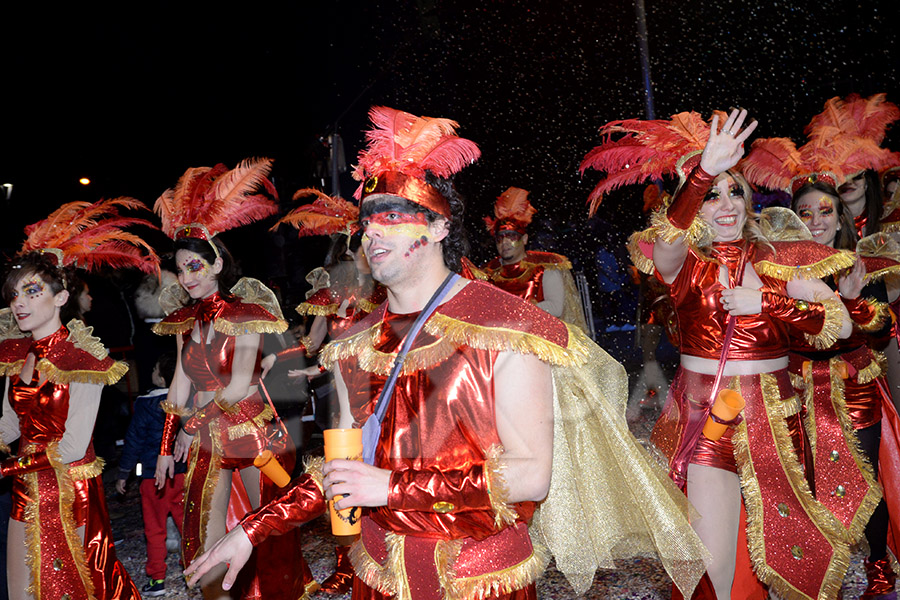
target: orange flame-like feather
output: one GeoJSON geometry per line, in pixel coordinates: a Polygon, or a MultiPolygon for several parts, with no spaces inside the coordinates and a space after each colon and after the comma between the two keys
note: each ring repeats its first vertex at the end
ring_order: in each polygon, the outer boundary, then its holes
{"type": "Polygon", "coordinates": [[[336,233],[355,233],[358,229],[359,210],[357,206],[341,198],[329,196],[319,190],[312,188],[303,188],[294,193],[293,199],[297,200],[304,197],[315,196],[314,202],[297,208],[291,211],[277,222],[271,229],[275,230],[280,224],[287,224],[297,228],[299,237],[314,235],[330,235],[336,233]]]}
{"type": "Polygon", "coordinates": [[[193,223],[203,224],[212,235],[267,217],[277,212],[277,204],[259,190],[264,189],[271,197],[277,200],[277,192],[268,177],[271,170],[272,159],[246,159],[230,171],[223,163],[212,167],[189,168],[179,179],[175,187],[167,190],[157,199],[153,209],[160,215],[163,224],[162,231],[172,238],[179,227],[193,223]]]}

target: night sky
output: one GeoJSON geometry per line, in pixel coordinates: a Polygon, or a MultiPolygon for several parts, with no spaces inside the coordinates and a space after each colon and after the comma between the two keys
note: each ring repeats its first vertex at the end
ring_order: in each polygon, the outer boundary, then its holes
{"type": "MultiPolygon", "coordinates": [[[[566,1],[377,1],[367,2],[260,2],[210,5],[188,2],[120,3],[100,9],[93,2],[50,10],[48,5],[2,9],[2,85],[4,112],[0,179],[15,185],[3,222],[3,247],[7,253],[21,244],[23,225],[43,217],[62,202],[130,194],[150,204],[190,166],[235,163],[245,156],[270,156],[276,160],[274,176],[286,209],[295,188],[321,184],[323,148],[317,139],[338,123],[350,165],[358,151],[369,105],[384,104],[418,114],[453,118],[460,123],[459,133],[478,142],[484,154],[480,162],[461,173],[457,185],[468,199],[473,255],[478,261],[491,255],[481,220],[498,194],[511,185],[528,189],[539,212],[532,233],[591,269],[593,249],[600,243],[616,248],[641,221],[639,188],[611,195],[589,223],[584,203],[599,174],[578,175],[577,165],[597,140],[597,127],[610,120],[645,116],[645,98],[638,51],[635,7],[628,0],[566,1]],[[76,182],[83,175],[95,182],[86,189],[76,182]]],[[[896,67],[900,34],[900,4],[895,0],[868,2],[833,1],[802,3],[771,1],[680,2],[649,0],[646,11],[655,112],[660,119],[680,111],[745,106],[760,122],[758,136],[788,136],[802,142],[802,128],[830,96],[887,92],[889,100],[900,101],[896,67]]],[[[266,231],[263,226],[228,236],[237,245],[266,231]]],[[[321,260],[321,244],[305,244],[303,263],[321,260]]],[[[345,174],[341,192],[349,197],[355,186],[345,174]]],[[[887,144],[900,150],[900,134],[893,134],[887,144]]],[[[252,274],[260,276],[269,266],[253,263],[252,274]]]]}

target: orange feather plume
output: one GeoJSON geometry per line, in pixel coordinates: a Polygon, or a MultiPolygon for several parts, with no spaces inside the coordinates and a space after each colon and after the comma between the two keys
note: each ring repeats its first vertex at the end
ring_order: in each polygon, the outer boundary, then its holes
{"type": "Polygon", "coordinates": [[[175,187],[166,190],[157,200],[153,208],[161,218],[163,232],[170,237],[174,236],[179,227],[194,223],[205,226],[211,236],[239,226],[248,224],[276,213],[278,205],[262,193],[262,189],[277,201],[277,191],[268,177],[272,166],[272,159],[246,159],[230,171],[224,164],[208,167],[189,168],[178,181],[175,187]]]}
{"type": "Polygon", "coordinates": [[[515,223],[516,229],[523,230],[530,224],[537,211],[528,200],[529,191],[515,187],[510,187],[497,198],[494,207],[495,218],[488,217],[484,218],[488,231],[495,235],[498,225],[503,221],[511,221],[515,223]]]}
{"type": "Polygon", "coordinates": [[[332,197],[314,188],[303,188],[294,193],[293,200],[311,196],[316,198],[313,203],[296,208],[280,219],[271,229],[275,230],[280,224],[287,224],[297,228],[300,237],[314,235],[329,235],[337,233],[342,233],[353,235],[358,229],[359,210],[357,206],[339,197],[332,197]]]}
{"type": "MultiPolygon", "coordinates": [[[[622,186],[631,185],[678,174],[678,163],[681,158],[693,152],[702,151],[709,137],[710,125],[697,112],[683,112],[672,116],[669,120],[645,120],[633,119],[613,121],[601,127],[600,132],[603,141],[586,155],[580,166],[582,176],[588,168],[604,172],[605,176],[593,189],[588,199],[591,215],[595,212],[605,194],[622,186]]],[[[724,113],[716,112],[722,124],[727,117],[724,113]]]]}
{"type": "Polygon", "coordinates": [[[884,139],[887,127],[900,118],[900,110],[895,103],[886,101],[886,94],[874,94],[868,98],[863,98],[857,94],[852,94],[844,99],[834,97],[826,101],[823,112],[813,118],[803,132],[812,138],[818,136],[829,138],[838,135],[850,135],[869,139],[880,146],[884,139]]]}
{"type": "MultiPolygon", "coordinates": [[[[427,171],[444,178],[451,176],[480,157],[480,151],[474,142],[457,136],[455,131],[459,124],[449,119],[422,117],[387,107],[373,107],[368,114],[374,127],[366,133],[367,148],[360,152],[353,177],[362,182],[369,178],[388,172],[397,172],[422,179],[427,171]]],[[[362,183],[354,196],[358,199],[362,196],[362,183]]]]}
{"type": "Polygon", "coordinates": [[[105,265],[115,268],[136,268],[149,273],[158,271],[159,258],[153,248],[138,236],[124,230],[128,226],[141,225],[156,229],[155,225],[144,219],[119,216],[119,209],[146,210],[145,206],[136,199],[126,197],[90,202],[72,202],[63,205],[45,219],[26,227],[25,232],[27,237],[19,254],[55,248],[62,252],[64,266],[77,266],[92,272],[105,265]]]}

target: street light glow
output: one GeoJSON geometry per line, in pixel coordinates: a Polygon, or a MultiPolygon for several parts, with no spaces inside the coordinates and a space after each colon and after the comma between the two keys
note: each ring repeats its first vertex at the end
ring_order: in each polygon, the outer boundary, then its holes
{"type": "Polygon", "coordinates": [[[89,185],[91,182],[91,180],[90,179],[86,177],[83,177],[79,179],[79,183],[85,186],[89,185]]]}

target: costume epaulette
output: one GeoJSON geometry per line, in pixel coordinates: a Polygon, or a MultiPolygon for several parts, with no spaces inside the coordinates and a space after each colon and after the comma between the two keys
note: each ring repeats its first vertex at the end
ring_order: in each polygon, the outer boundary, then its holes
{"type": "MultiPolygon", "coordinates": [[[[213,322],[214,331],[232,336],[256,333],[282,333],[287,329],[288,325],[284,318],[274,293],[260,281],[252,278],[244,277],[231,288],[230,294],[219,296],[221,304],[213,322]]],[[[199,302],[178,309],[172,312],[164,319],[153,327],[153,331],[159,335],[183,334],[192,330],[203,302],[199,302]]]]}
{"type": "MultiPolygon", "coordinates": [[[[116,383],[128,370],[127,364],[110,358],[100,339],[92,335],[93,328],[74,318],[66,325],[68,337],[53,344],[42,358],[37,361],[35,369],[50,381],[57,384],[80,383],[104,384],[109,385],[116,383]]],[[[32,337],[9,338],[0,343],[0,375],[9,376],[20,372],[32,343],[32,337]]]]}
{"type": "MultiPolygon", "coordinates": [[[[403,374],[427,368],[443,361],[463,346],[501,352],[509,351],[534,355],[550,365],[570,366],[584,363],[587,359],[587,339],[583,333],[533,305],[522,300],[487,283],[471,282],[451,301],[439,307],[424,326],[424,331],[438,339],[433,343],[411,350],[403,364],[403,374]]],[[[390,371],[395,355],[376,351],[373,346],[379,337],[381,326],[387,307],[383,305],[324,348],[320,354],[320,363],[330,369],[335,361],[356,357],[363,370],[387,375],[390,371]]]]}
{"type": "Polygon", "coordinates": [[[324,316],[328,316],[336,313],[339,307],[339,302],[337,302],[331,288],[327,287],[318,290],[305,301],[296,307],[296,312],[301,315],[324,316]]]}
{"type": "Polygon", "coordinates": [[[538,251],[527,251],[524,261],[529,263],[541,265],[547,268],[553,269],[568,270],[572,270],[572,265],[568,258],[562,255],[550,252],[538,251]]]}
{"type": "Polygon", "coordinates": [[[883,214],[885,215],[880,221],[879,228],[882,232],[891,233],[895,233],[900,232],[900,200],[896,201],[889,201],[884,206],[883,214]]]}
{"type": "Polygon", "coordinates": [[[819,279],[853,266],[856,258],[852,252],[836,249],[811,241],[801,241],[781,242],[775,241],[770,243],[775,252],[764,246],[759,246],[753,265],[756,273],[785,281],[796,279],[819,279]]]}

